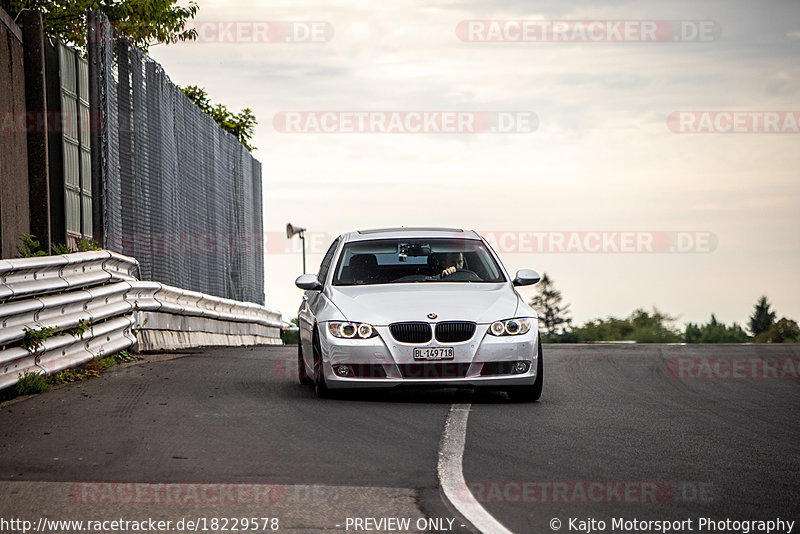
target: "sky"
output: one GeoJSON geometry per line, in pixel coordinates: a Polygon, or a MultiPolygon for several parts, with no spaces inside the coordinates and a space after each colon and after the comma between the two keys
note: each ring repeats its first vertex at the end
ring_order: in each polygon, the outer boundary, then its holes
{"type": "MultiPolygon", "coordinates": [[[[527,267],[547,273],[568,302],[573,323],[655,307],[683,322],[706,322],[713,312],[719,320],[745,324],[758,297],[767,295],[778,315],[800,320],[800,132],[800,4],[795,1],[539,1],[449,1],[359,2],[198,0],[198,42],[153,46],[150,52],[177,84],[204,86],[212,100],[235,110],[251,108],[258,121],[252,143],[263,166],[266,304],[294,318],[302,292],[292,284],[303,268],[299,240],[285,241],[287,222],[306,228],[308,271],[315,272],[329,243],[339,234],[357,229],[430,225],[473,229],[492,240],[508,272],[527,267]],[[436,133],[433,125],[415,129],[417,117],[446,121],[447,112],[466,121],[455,133],[436,133]],[[387,133],[376,133],[372,120],[403,123],[387,133]],[[368,125],[360,129],[342,112],[360,112],[368,125]],[[609,21],[620,21],[631,33],[619,35],[609,21]]],[[[534,286],[519,289],[527,299],[537,292],[534,286]]]]}

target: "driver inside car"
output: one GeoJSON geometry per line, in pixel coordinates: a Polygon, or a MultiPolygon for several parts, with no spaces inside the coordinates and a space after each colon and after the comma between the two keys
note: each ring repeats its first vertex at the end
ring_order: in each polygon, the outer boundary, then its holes
{"type": "Polygon", "coordinates": [[[464,259],[463,254],[459,252],[454,253],[444,253],[442,260],[442,265],[446,266],[438,277],[441,278],[448,276],[454,273],[459,269],[464,269],[464,259]]]}

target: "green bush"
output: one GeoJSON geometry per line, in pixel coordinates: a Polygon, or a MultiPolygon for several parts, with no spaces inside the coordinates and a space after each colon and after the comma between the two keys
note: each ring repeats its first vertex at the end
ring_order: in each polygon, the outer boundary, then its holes
{"type": "Polygon", "coordinates": [[[44,392],[48,390],[50,386],[49,381],[43,373],[35,372],[26,372],[20,375],[18,382],[13,386],[12,391],[14,396],[33,394],[44,392]]]}
{"type": "Polygon", "coordinates": [[[705,324],[701,324],[687,323],[684,333],[684,343],[746,343],[752,340],[738,324],[734,323],[729,326],[717,321],[716,317],[713,313],[709,322],[705,324]]]}
{"type": "Polygon", "coordinates": [[[87,240],[83,238],[80,238],[77,244],[78,252],[95,251],[102,250],[98,243],[93,239],[91,240],[87,240]]]}
{"type": "MultiPolygon", "coordinates": [[[[25,258],[30,257],[36,257],[47,256],[48,252],[42,249],[40,241],[34,235],[24,234],[18,234],[20,244],[16,246],[19,257],[25,258]]],[[[94,239],[88,240],[80,237],[77,242],[77,250],[72,250],[68,245],[61,243],[51,243],[51,254],[58,255],[70,254],[76,252],[81,252],[103,250],[94,239]]]]}
{"type": "Polygon", "coordinates": [[[583,342],[612,341],[635,341],[639,343],[662,343],[679,342],[682,338],[680,331],[672,325],[674,318],[667,315],[654,308],[652,312],[648,312],[642,309],[635,310],[628,318],[622,319],[611,317],[589,321],[582,326],[569,329],[560,334],[542,337],[544,342],[578,343],[583,342]]]}
{"type": "Polygon", "coordinates": [[[298,344],[299,338],[299,331],[283,330],[281,332],[281,338],[284,344],[290,345],[291,344],[298,344]]]}
{"type": "Polygon", "coordinates": [[[756,336],[755,341],[761,343],[796,343],[800,342],[800,326],[793,320],[783,317],[775,323],[771,325],[767,331],[762,332],[756,336]]]}
{"type": "Polygon", "coordinates": [[[129,354],[127,350],[122,350],[114,355],[116,362],[119,363],[135,361],[137,358],[129,354]]]}
{"type": "Polygon", "coordinates": [[[20,257],[24,258],[44,256],[48,255],[46,250],[41,250],[41,243],[37,240],[35,235],[20,233],[18,236],[20,240],[20,244],[16,248],[20,257]]]}
{"type": "Polygon", "coordinates": [[[51,246],[51,250],[53,255],[60,255],[69,254],[73,252],[66,244],[52,243],[51,246]]]}

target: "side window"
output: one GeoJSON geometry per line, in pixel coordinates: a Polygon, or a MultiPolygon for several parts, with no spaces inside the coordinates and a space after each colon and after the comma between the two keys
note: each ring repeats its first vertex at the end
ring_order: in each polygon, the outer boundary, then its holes
{"type": "Polygon", "coordinates": [[[317,275],[320,282],[324,285],[330,266],[332,259],[338,244],[339,239],[337,238],[332,244],[326,253],[321,263],[320,268],[317,275]]]}

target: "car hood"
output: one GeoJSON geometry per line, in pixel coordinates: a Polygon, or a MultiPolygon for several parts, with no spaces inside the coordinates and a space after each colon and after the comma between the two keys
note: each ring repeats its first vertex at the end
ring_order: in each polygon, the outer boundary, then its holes
{"type": "Polygon", "coordinates": [[[418,283],[414,284],[399,284],[352,286],[331,286],[331,299],[348,321],[366,322],[379,326],[405,321],[432,321],[463,320],[481,323],[489,323],[496,320],[514,317],[519,304],[519,296],[506,284],[464,283],[418,283]],[[437,314],[433,320],[427,314],[437,314]]]}

